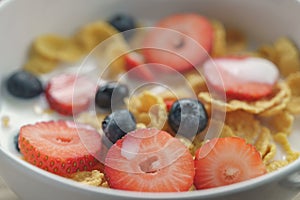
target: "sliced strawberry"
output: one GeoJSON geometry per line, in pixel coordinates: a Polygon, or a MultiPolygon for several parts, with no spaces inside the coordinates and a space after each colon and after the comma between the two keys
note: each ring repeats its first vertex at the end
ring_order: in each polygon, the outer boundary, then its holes
{"type": "Polygon", "coordinates": [[[49,104],[50,108],[54,110],[63,115],[69,115],[76,114],[85,110],[88,108],[94,94],[96,90],[94,84],[85,77],[78,76],[74,74],[61,74],[50,79],[46,88],[45,92],[46,98],[49,104]]]}
{"type": "Polygon", "coordinates": [[[192,156],[188,150],[178,139],[174,138],[166,132],[154,129],[140,129],[129,133],[112,146],[109,150],[105,162],[105,167],[104,171],[110,187],[112,188],[124,190],[150,192],[171,192],[188,191],[192,185],[195,171],[194,170],[193,160],[192,156]]]}
{"type": "Polygon", "coordinates": [[[125,69],[129,72],[127,72],[130,77],[144,80],[149,81],[153,81],[154,79],[154,77],[148,66],[145,63],[145,61],[142,55],[136,52],[132,52],[130,53],[125,55],[125,69]]]}
{"type": "Polygon", "coordinates": [[[197,14],[188,13],[190,14],[181,14],[173,15],[161,20],[150,33],[146,37],[143,45],[144,47],[143,54],[147,62],[162,64],[170,67],[180,72],[188,70],[200,64],[208,57],[208,53],[211,51],[213,38],[213,29],[211,23],[204,17],[197,14]]]}
{"type": "Polygon", "coordinates": [[[136,52],[132,52],[125,55],[125,60],[126,66],[125,66],[127,70],[130,70],[136,67],[144,64],[145,62],[145,61],[142,55],[136,52]]]}
{"type": "Polygon", "coordinates": [[[164,102],[166,106],[168,112],[169,112],[173,104],[176,100],[174,99],[164,99],[164,102]]]}
{"type": "Polygon", "coordinates": [[[243,181],[262,175],[266,173],[266,169],[264,165],[260,155],[253,145],[247,144],[244,139],[232,137],[226,138],[220,138],[214,139],[205,144],[199,149],[196,151],[195,158],[195,164],[196,172],[194,182],[195,187],[198,189],[210,188],[222,186],[231,184],[243,181]]]}
{"type": "Polygon", "coordinates": [[[267,96],[271,94],[274,86],[278,80],[279,76],[279,73],[277,68],[274,64],[267,60],[262,58],[246,57],[241,57],[237,58],[233,57],[225,57],[223,58],[219,58],[205,62],[203,68],[204,75],[209,85],[219,93],[225,93],[228,99],[235,99],[248,101],[252,101],[260,99],[267,96]]]}
{"type": "Polygon", "coordinates": [[[89,126],[75,123],[70,121],[50,121],[48,122],[40,122],[33,125],[26,125],[20,128],[19,143],[20,150],[23,155],[25,160],[38,167],[62,176],[68,176],[73,173],[79,171],[90,171],[101,166],[98,161],[93,157],[100,152],[101,146],[101,136],[97,131],[89,126]]]}

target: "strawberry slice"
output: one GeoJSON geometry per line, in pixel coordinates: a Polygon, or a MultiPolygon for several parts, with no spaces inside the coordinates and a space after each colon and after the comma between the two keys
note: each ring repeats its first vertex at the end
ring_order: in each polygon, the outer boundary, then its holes
{"type": "Polygon", "coordinates": [[[176,100],[177,99],[164,99],[164,102],[166,106],[168,113],[170,111],[173,104],[176,100]]]}
{"type": "Polygon", "coordinates": [[[101,144],[101,136],[96,130],[89,126],[81,124],[76,124],[70,121],[50,121],[48,122],[39,122],[33,125],[26,125],[21,127],[18,141],[21,153],[23,154],[25,160],[34,165],[40,168],[56,174],[67,177],[69,175],[78,171],[90,171],[100,166],[98,161],[93,157],[100,152],[101,144]]]}
{"type": "Polygon", "coordinates": [[[279,76],[279,72],[276,66],[271,62],[267,60],[262,58],[248,57],[241,57],[237,58],[233,57],[222,57],[224,58],[219,58],[205,62],[203,66],[203,72],[209,85],[218,92],[221,93],[225,92],[228,99],[235,99],[249,101],[254,101],[266,97],[272,93],[274,86],[278,80],[279,76]]]}
{"type": "Polygon", "coordinates": [[[197,189],[201,189],[217,187],[231,184],[243,181],[262,175],[266,173],[266,169],[264,165],[260,155],[253,145],[247,144],[244,139],[232,137],[226,138],[217,138],[210,141],[197,150],[195,156],[195,164],[196,172],[194,182],[194,184],[197,189]]]}
{"type": "Polygon", "coordinates": [[[147,64],[145,64],[145,61],[142,55],[136,52],[132,52],[130,53],[125,55],[124,59],[125,61],[125,68],[128,72],[127,71],[129,77],[136,79],[140,79],[148,81],[153,81],[154,79],[154,77],[147,64]]]}
{"type": "Polygon", "coordinates": [[[139,129],[129,133],[111,147],[108,152],[105,161],[105,167],[104,171],[110,187],[117,189],[133,191],[154,192],[171,192],[188,191],[192,185],[195,171],[192,156],[188,150],[178,139],[174,138],[166,132],[155,129],[139,129]]]}
{"type": "Polygon", "coordinates": [[[154,26],[158,28],[155,28],[147,35],[143,44],[144,49],[143,54],[147,62],[162,64],[170,67],[180,72],[188,70],[200,64],[208,57],[208,53],[211,51],[213,39],[213,29],[211,24],[208,19],[197,14],[189,13],[187,14],[176,14],[163,19],[154,26]]]}
{"type": "Polygon", "coordinates": [[[85,110],[89,107],[92,98],[95,93],[96,89],[94,84],[86,78],[82,76],[78,76],[74,74],[61,74],[50,79],[46,88],[45,92],[46,98],[51,109],[52,109],[63,115],[69,115],[76,114],[85,110]]]}

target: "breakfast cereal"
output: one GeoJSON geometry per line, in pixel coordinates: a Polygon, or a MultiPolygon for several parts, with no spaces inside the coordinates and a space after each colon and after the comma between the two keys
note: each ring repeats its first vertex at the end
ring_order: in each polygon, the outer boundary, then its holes
{"type": "Polygon", "coordinates": [[[155,127],[160,129],[163,128],[167,119],[166,105],[161,97],[154,94],[148,91],[146,91],[139,94],[128,99],[128,107],[131,112],[132,112],[136,119],[137,123],[142,123],[146,125],[148,127],[155,127]]]}
{"type": "Polygon", "coordinates": [[[46,74],[53,71],[53,70],[57,68],[58,65],[58,61],[54,60],[51,60],[44,57],[36,52],[35,52],[32,50],[27,61],[24,65],[23,68],[27,71],[37,75],[42,74],[46,74]]]}
{"type": "Polygon", "coordinates": [[[267,119],[268,123],[267,121],[268,126],[272,132],[272,133],[276,133],[280,132],[284,133],[288,135],[290,134],[292,130],[292,126],[294,121],[294,116],[288,112],[286,111],[282,111],[268,118],[267,119]]]}
{"type": "MultiPolygon", "coordinates": [[[[288,138],[291,133],[295,115],[300,113],[300,64],[298,48],[287,38],[280,38],[272,44],[264,44],[257,50],[247,49],[247,37],[237,30],[226,28],[222,22],[215,20],[210,20],[214,32],[211,56],[217,58],[240,57],[236,55],[263,57],[275,63],[282,75],[270,90],[270,93],[258,99],[252,100],[245,98],[237,99],[231,98],[224,102],[211,96],[205,78],[197,71],[192,69],[188,72],[180,68],[187,82],[191,86],[199,101],[190,101],[188,105],[202,105],[205,109],[203,116],[208,118],[207,125],[192,139],[175,133],[169,118],[173,102],[187,97],[185,89],[179,89],[175,91],[167,91],[157,94],[148,90],[143,91],[126,98],[126,107],[133,116],[127,115],[126,119],[134,123],[134,133],[138,135],[148,131],[150,132],[157,129],[166,131],[172,135],[165,135],[165,132],[160,132],[161,140],[155,142],[162,142],[170,137],[179,139],[179,151],[181,143],[187,147],[185,161],[191,161],[191,157],[197,162],[201,159],[198,150],[207,148],[214,139],[208,139],[207,135],[210,125],[217,123],[221,128],[218,139],[223,139],[220,143],[224,145],[229,138],[243,148],[253,151],[256,159],[260,159],[262,165],[255,176],[274,171],[291,163],[299,157],[299,153],[293,150],[288,138]],[[218,112],[225,109],[225,120],[220,122],[212,118],[211,108],[217,108],[218,112]],[[279,151],[285,155],[280,158],[276,157],[279,151]],[[171,105],[166,105],[168,100],[171,105]]],[[[97,45],[119,32],[116,28],[104,21],[98,21],[84,26],[73,36],[68,38],[57,35],[43,35],[34,40],[29,58],[23,68],[35,74],[43,74],[53,71],[62,62],[75,62],[94,49],[97,45]]],[[[125,57],[129,50],[129,45],[122,36],[118,36],[104,46],[98,53],[100,58],[104,60],[102,64],[109,67],[104,77],[114,81],[127,70],[125,57]]],[[[76,172],[71,175],[71,180],[94,186],[109,187],[110,180],[104,177],[113,172],[123,173],[108,165],[105,172],[99,170],[76,172]]],[[[102,135],[107,135],[114,139],[114,137],[106,133],[104,126],[115,126],[116,122],[110,121],[105,117],[115,110],[98,111],[94,112],[83,112],[76,116],[77,122],[91,125],[102,135]]],[[[120,149],[121,156],[132,159],[132,153],[118,147],[121,143],[126,147],[126,136],[131,143],[138,139],[123,135],[123,130],[115,129],[120,136],[118,140],[123,140],[113,145],[114,151],[110,156],[116,156],[120,149]]],[[[157,173],[154,169],[158,163],[155,156],[149,158],[152,166],[144,167],[145,160],[139,166],[139,170],[149,173],[157,173]]],[[[114,158],[108,161],[124,164],[124,159],[120,163],[114,158]]],[[[130,143],[129,150],[139,151],[130,143]]],[[[191,185],[187,188],[199,189],[199,186],[191,185]]],[[[199,110],[189,113],[198,114],[203,110],[199,110]]],[[[195,15],[189,15],[190,19],[195,19],[195,15]]],[[[173,145],[166,145],[165,148],[169,148],[173,145]]],[[[151,141],[144,142],[149,145],[151,141]]],[[[164,166],[166,171],[169,166],[164,166]]],[[[90,168],[93,163],[89,162],[90,168]]],[[[189,173],[191,177],[194,172],[189,173]]]]}
{"type": "Polygon", "coordinates": [[[277,151],[276,144],[270,144],[268,147],[266,152],[264,156],[263,157],[263,161],[266,166],[268,165],[272,162],[274,162],[273,159],[275,158],[277,151]]]}
{"type": "Polygon", "coordinates": [[[214,29],[214,44],[212,50],[212,56],[215,57],[222,56],[226,55],[227,51],[226,34],[225,28],[223,24],[220,22],[215,20],[211,22],[213,23],[212,24],[214,29]]]}
{"type": "Polygon", "coordinates": [[[79,60],[83,55],[83,50],[79,48],[78,44],[73,39],[67,38],[52,34],[52,35],[48,34],[50,35],[44,35],[37,38],[33,43],[33,50],[37,52],[37,53],[50,60],[55,60],[63,62],[75,62],[79,60]]]}
{"type": "MultiPolygon", "coordinates": [[[[271,134],[269,129],[265,127],[262,127],[260,133],[256,139],[254,145],[260,153],[263,159],[264,162],[269,149],[272,148],[273,143],[271,142],[272,140],[271,134]]],[[[274,145],[274,149],[276,148],[274,145]]]]}
{"type": "Polygon", "coordinates": [[[86,25],[79,30],[75,35],[74,37],[87,53],[94,49],[97,45],[105,40],[110,37],[118,33],[118,31],[106,22],[104,21],[98,21],[86,25]]]}
{"type": "Polygon", "coordinates": [[[284,77],[286,77],[291,74],[298,72],[299,72],[300,68],[300,62],[299,53],[295,45],[288,38],[282,37],[275,41],[273,45],[264,45],[260,48],[259,53],[260,51],[261,55],[269,59],[277,65],[281,73],[284,77]]]}
{"type": "Polygon", "coordinates": [[[287,109],[290,113],[295,114],[300,114],[300,91],[299,87],[300,83],[300,72],[299,72],[292,74],[287,77],[287,83],[291,89],[292,96],[290,101],[288,102],[287,109]]]}
{"type": "Polygon", "coordinates": [[[209,104],[213,103],[215,107],[218,107],[222,109],[225,107],[227,112],[230,112],[239,110],[243,110],[250,113],[257,114],[261,113],[269,109],[275,105],[280,104],[282,100],[286,98],[290,98],[290,90],[286,83],[285,82],[281,82],[276,85],[276,86],[272,95],[269,97],[265,99],[260,100],[251,102],[236,100],[228,100],[228,102],[224,102],[217,99],[212,99],[210,94],[207,92],[202,92],[198,94],[199,99],[209,104]]]}
{"type": "Polygon", "coordinates": [[[84,184],[92,186],[95,186],[108,187],[107,181],[105,179],[104,174],[97,170],[94,170],[90,172],[89,171],[79,172],[72,174],[70,178],[75,181],[84,184]]]}

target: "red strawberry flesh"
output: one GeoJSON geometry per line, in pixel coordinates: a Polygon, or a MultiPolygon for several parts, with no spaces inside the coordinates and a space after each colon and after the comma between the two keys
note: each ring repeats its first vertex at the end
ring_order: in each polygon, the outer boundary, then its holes
{"type": "Polygon", "coordinates": [[[51,108],[61,114],[65,115],[69,115],[76,114],[85,110],[88,108],[95,91],[95,87],[93,83],[86,78],[82,76],[78,76],[74,74],[62,74],[51,78],[46,88],[46,98],[51,108]]]}
{"type": "Polygon", "coordinates": [[[112,146],[107,155],[105,162],[105,171],[106,177],[111,188],[125,190],[149,192],[169,192],[188,191],[193,182],[194,172],[193,158],[185,146],[177,139],[165,132],[154,129],[139,129],[139,130],[129,133],[122,139],[112,146]]]}
{"type": "Polygon", "coordinates": [[[216,91],[220,93],[225,92],[228,99],[234,99],[250,101],[258,100],[262,98],[266,97],[272,93],[274,86],[278,80],[279,76],[279,72],[275,65],[266,59],[250,57],[238,58],[227,57],[223,58],[219,58],[205,62],[203,68],[204,75],[209,85],[216,91]]]}
{"type": "Polygon", "coordinates": [[[125,67],[127,71],[127,75],[131,78],[135,79],[139,79],[147,81],[154,81],[154,77],[152,71],[148,68],[151,67],[147,65],[142,55],[136,52],[132,52],[130,53],[125,55],[125,67]]]}
{"type": "Polygon", "coordinates": [[[34,165],[53,173],[63,176],[67,176],[78,171],[90,171],[100,163],[94,158],[100,151],[101,145],[101,137],[99,133],[89,126],[85,125],[76,124],[70,121],[51,121],[49,122],[39,122],[33,125],[26,125],[20,128],[19,142],[20,150],[26,160],[34,165]]]}
{"type": "Polygon", "coordinates": [[[246,144],[245,140],[240,138],[229,137],[227,138],[220,138],[214,139],[205,144],[199,149],[196,151],[195,160],[195,166],[196,172],[195,176],[194,183],[197,189],[201,189],[217,187],[231,184],[243,181],[262,175],[266,173],[266,169],[263,163],[260,155],[253,145],[246,144]]]}
{"type": "Polygon", "coordinates": [[[212,47],[213,35],[213,29],[211,24],[205,17],[191,13],[186,14],[179,14],[170,16],[162,20],[156,24],[154,29],[147,35],[143,45],[144,46],[143,53],[147,62],[160,64],[168,66],[178,71],[184,71],[192,69],[203,62],[207,57],[212,47]]]}

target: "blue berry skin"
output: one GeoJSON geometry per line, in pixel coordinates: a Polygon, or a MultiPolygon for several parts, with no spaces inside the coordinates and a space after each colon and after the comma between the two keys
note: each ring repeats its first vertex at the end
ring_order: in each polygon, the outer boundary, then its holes
{"type": "Polygon", "coordinates": [[[15,137],[14,135],[14,144],[17,151],[20,152],[19,144],[18,140],[19,136],[19,132],[15,137]]]}
{"type": "Polygon", "coordinates": [[[111,82],[99,87],[99,88],[96,93],[95,99],[95,103],[99,108],[108,109],[114,108],[119,108],[123,106],[124,104],[124,100],[129,94],[129,90],[127,86],[123,84],[120,84],[116,82],[111,82]]]}
{"type": "Polygon", "coordinates": [[[120,32],[123,32],[131,29],[135,29],[136,28],[136,24],[135,20],[132,16],[125,14],[120,13],[122,14],[118,14],[114,15],[110,20],[109,18],[109,23],[114,27],[120,32]]]}
{"type": "Polygon", "coordinates": [[[132,113],[127,110],[117,110],[106,117],[102,123],[102,127],[103,131],[110,142],[114,144],[115,143],[125,135],[129,132],[134,131],[136,128],[136,122],[134,117],[132,113]]]}
{"type": "Polygon", "coordinates": [[[37,77],[30,73],[25,71],[17,71],[8,78],[6,82],[6,87],[9,93],[14,96],[18,98],[24,99],[28,99],[36,97],[40,95],[43,91],[43,87],[41,82],[37,77]]]}
{"type": "Polygon", "coordinates": [[[175,133],[190,139],[192,139],[199,133],[205,129],[208,123],[208,116],[206,110],[204,106],[200,101],[193,99],[181,99],[175,102],[174,102],[170,110],[168,117],[168,122],[170,126],[175,133]]]}

